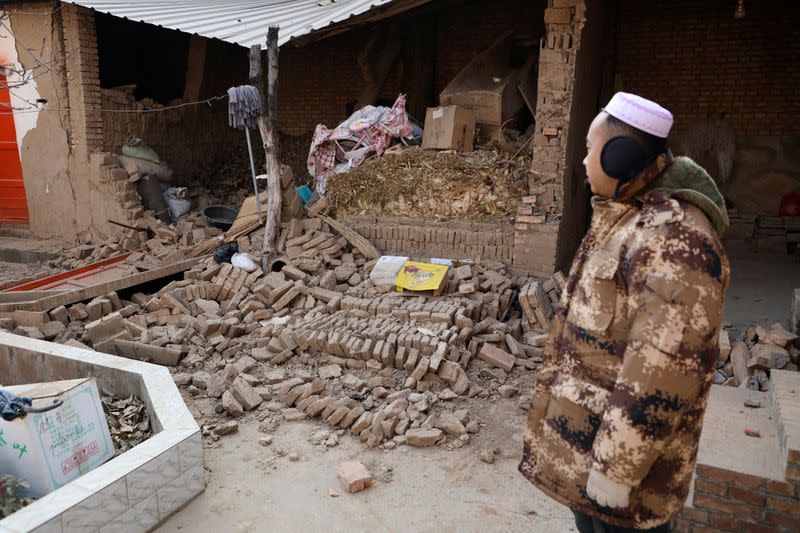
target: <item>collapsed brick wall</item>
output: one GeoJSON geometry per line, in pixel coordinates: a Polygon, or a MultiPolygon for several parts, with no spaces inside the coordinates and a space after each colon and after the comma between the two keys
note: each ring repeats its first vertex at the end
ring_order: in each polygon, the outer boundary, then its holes
{"type": "Polygon", "coordinates": [[[795,22],[800,19],[800,3],[771,0],[745,3],[746,17],[738,20],[733,18],[735,2],[724,0],[697,2],[689,0],[661,0],[649,2],[621,0],[617,49],[617,88],[652,98],[669,108],[676,117],[675,132],[679,132],[694,120],[724,115],[732,123],[738,135],[780,135],[800,133],[800,69],[800,29],[795,22]]]}
{"type": "Polygon", "coordinates": [[[512,224],[496,223],[484,223],[465,221],[439,221],[415,218],[393,217],[357,216],[346,219],[345,223],[370,240],[382,253],[396,255],[441,257],[451,259],[478,258],[502,261],[507,264],[512,261],[514,248],[514,233],[512,224]]]}

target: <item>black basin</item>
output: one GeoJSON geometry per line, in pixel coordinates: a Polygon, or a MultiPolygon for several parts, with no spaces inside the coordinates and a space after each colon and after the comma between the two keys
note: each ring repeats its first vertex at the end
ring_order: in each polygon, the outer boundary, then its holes
{"type": "Polygon", "coordinates": [[[213,226],[218,228],[224,231],[230,229],[238,214],[238,210],[233,209],[225,206],[217,205],[213,205],[203,209],[203,215],[206,221],[213,226]]]}

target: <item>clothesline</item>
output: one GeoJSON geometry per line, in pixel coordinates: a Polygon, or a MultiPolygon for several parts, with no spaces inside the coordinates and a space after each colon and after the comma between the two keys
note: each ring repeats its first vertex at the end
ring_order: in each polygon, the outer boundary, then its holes
{"type": "Polygon", "coordinates": [[[0,103],[0,107],[12,110],[10,111],[1,111],[0,115],[36,113],[44,111],[58,111],[56,112],[69,111],[100,112],[111,113],[145,113],[160,112],[194,105],[207,104],[211,107],[211,102],[222,100],[229,96],[225,94],[203,100],[183,103],[159,108],[149,109],[106,109],[100,108],[96,109],[92,108],[51,108],[47,107],[39,108],[14,108],[8,104],[0,103]]]}

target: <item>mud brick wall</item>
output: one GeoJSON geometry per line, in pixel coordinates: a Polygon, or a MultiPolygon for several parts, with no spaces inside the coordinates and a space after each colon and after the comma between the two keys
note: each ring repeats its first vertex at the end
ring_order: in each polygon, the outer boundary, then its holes
{"type": "Polygon", "coordinates": [[[800,132],[800,69],[795,68],[800,62],[800,3],[772,0],[745,2],[746,16],[739,20],[732,18],[736,2],[721,0],[698,2],[690,0],[660,0],[656,1],[620,0],[617,54],[617,88],[654,99],[669,108],[676,117],[675,131],[679,132],[694,120],[725,115],[732,123],[738,135],[782,135],[800,132]]]}
{"type": "MultiPolygon", "coordinates": [[[[681,533],[769,533],[786,533],[800,531],[800,475],[786,481],[773,480],[705,465],[697,465],[694,489],[693,507],[684,508],[676,524],[676,532],[681,533]]],[[[800,469],[795,466],[795,473],[800,474],[800,469]]]]}
{"type": "Polygon", "coordinates": [[[63,36],[66,59],[65,64],[68,83],[70,128],[70,145],[85,150],[84,155],[101,146],[103,142],[103,128],[101,114],[95,110],[101,107],[96,29],[93,12],[85,8],[72,4],[64,4],[61,13],[63,24],[63,36]]]}
{"type": "MultiPolygon", "coordinates": [[[[569,155],[576,135],[585,137],[585,131],[577,132],[577,127],[571,129],[575,86],[576,67],[583,32],[587,19],[587,4],[582,0],[549,0],[544,16],[546,35],[541,48],[536,111],[536,128],[533,140],[533,155],[532,170],[529,186],[530,196],[520,206],[516,225],[514,267],[542,276],[548,275],[569,263],[578,231],[569,217],[561,218],[565,207],[565,191],[571,191],[569,155]]],[[[599,9],[600,2],[591,2],[593,9],[599,9]]]]}
{"type": "Polygon", "coordinates": [[[510,264],[513,258],[514,238],[513,225],[505,223],[484,223],[465,221],[450,221],[446,222],[416,218],[360,216],[348,218],[344,222],[370,240],[383,253],[392,255],[425,256],[453,259],[491,259],[510,264]]]}
{"type": "MultiPolygon", "coordinates": [[[[207,168],[233,153],[241,150],[246,144],[244,132],[228,127],[227,103],[221,100],[210,107],[206,105],[191,106],[164,111],[145,113],[102,113],[102,150],[121,155],[121,147],[131,135],[142,138],[147,145],[154,149],[162,160],[166,161],[175,172],[176,182],[180,183],[186,179],[200,174],[207,168]]],[[[100,89],[103,109],[141,109],[157,107],[130,99],[125,93],[111,89],[100,89]]]]}
{"type": "Polygon", "coordinates": [[[546,277],[556,271],[556,257],[558,242],[558,224],[546,224],[546,216],[534,214],[537,196],[529,196],[522,199],[519,205],[515,223],[513,267],[537,277],[546,277]]]}

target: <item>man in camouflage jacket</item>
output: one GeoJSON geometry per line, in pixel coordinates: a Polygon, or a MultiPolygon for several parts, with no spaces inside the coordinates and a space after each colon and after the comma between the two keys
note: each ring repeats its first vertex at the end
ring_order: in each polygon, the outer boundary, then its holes
{"type": "Polygon", "coordinates": [[[729,225],[724,200],[709,175],[687,157],[674,158],[665,146],[672,116],[655,103],[619,92],[593,122],[587,138],[588,154],[584,162],[594,194],[592,225],[577,252],[553,327],[545,360],[538,375],[524,438],[524,455],[519,469],[535,486],[573,510],[580,533],[642,530],[669,531],[669,521],[680,511],[688,494],[718,348],[723,302],[729,279],[729,265],[718,237],[729,225]],[[623,137],[640,144],[641,154],[632,145],[616,151],[609,141],[623,137]]]}

